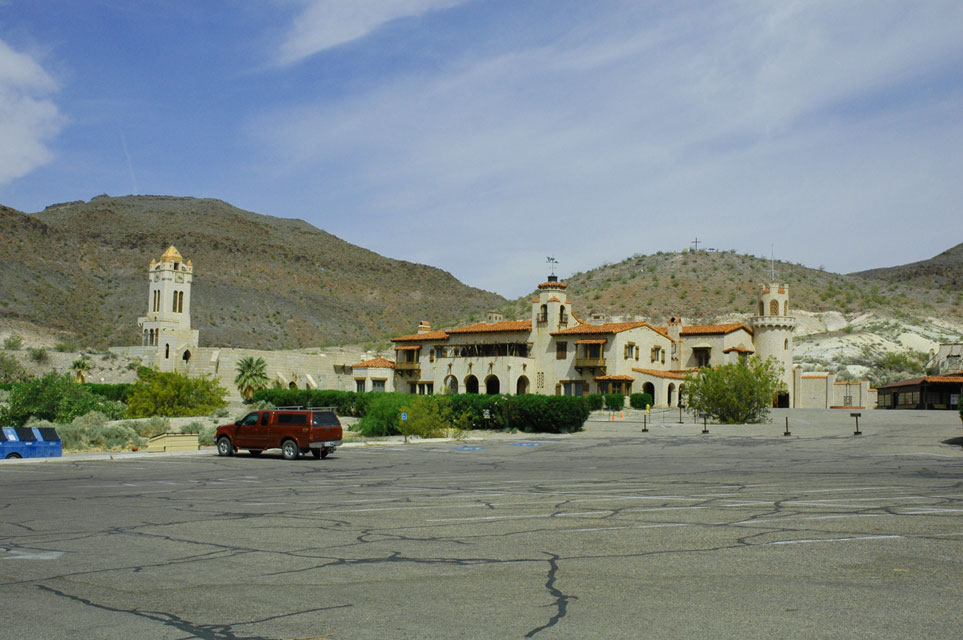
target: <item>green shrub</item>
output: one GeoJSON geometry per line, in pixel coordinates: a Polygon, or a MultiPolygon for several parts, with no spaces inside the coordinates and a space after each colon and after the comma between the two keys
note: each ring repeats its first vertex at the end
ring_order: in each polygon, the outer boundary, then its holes
{"type": "Polygon", "coordinates": [[[606,409],[612,411],[621,411],[624,407],[625,395],[620,393],[610,393],[604,395],[605,407],[606,409]]]}
{"type": "Polygon", "coordinates": [[[588,402],[589,409],[592,411],[601,410],[604,406],[604,399],[603,395],[599,394],[589,394],[591,395],[585,396],[588,402]]]}
{"type": "Polygon", "coordinates": [[[161,372],[143,367],[138,370],[139,381],[133,385],[128,398],[128,413],[133,417],[166,416],[170,417],[208,415],[227,405],[224,397],[228,392],[216,380],[206,376],[192,377],[176,372],[161,372]]]}
{"type": "Polygon", "coordinates": [[[410,395],[397,393],[378,393],[372,394],[373,398],[368,404],[367,410],[356,425],[356,430],[364,436],[369,437],[377,437],[400,434],[400,417],[402,408],[410,399],[410,395]]]}
{"type": "Polygon", "coordinates": [[[695,373],[686,376],[683,394],[690,409],[707,414],[722,423],[731,424],[756,423],[765,421],[769,415],[769,411],[776,393],[785,387],[774,357],[764,362],[756,355],[746,359],[712,368],[704,368],[695,373]]]}
{"type": "Polygon", "coordinates": [[[450,430],[456,428],[456,420],[452,413],[451,404],[449,396],[427,396],[410,395],[406,404],[400,410],[407,414],[407,420],[401,421],[398,429],[407,441],[408,437],[417,436],[425,438],[442,437],[450,430]]]}
{"type": "Polygon", "coordinates": [[[86,383],[83,385],[96,395],[101,396],[110,400],[121,402],[126,402],[131,392],[133,385],[129,383],[105,384],[86,383]]]}
{"type": "Polygon", "coordinates": [[[3,346],[3,350],[18,350],[22,349],[23,341],[22,337],[16,334],[12,334],[4,339],[3,346]]]}
{"type": "Polygon", "coordinates": [[[339,416],[364,417],[372,398],[382,394],[361,393],[349,391],[326,390],[282,389],[262,389],[253,393],[249,403],[268,402],[276,407],[289,406],[316,407],[333,407],[339,416]]]}
{"type": "Polygon", "coordinates": [[[647,393],[635,393],[630,395],[629,401],[632,408],[639,409],[644,409],[648,406],[651,407],[654,403],[653,397],[647,393]]]}
{"type": "Polygon", "coordinates": [[[49,356],[45,347],[29,347],[28,350],[29,356],[32,361],[39,364],[45,363],[49,361],[49,356]]]}
{"type": "Polygon", "coordinates": [[[170,422],[166,417],[154,416],[145,420],[134,420],[128,421],[128,425],[135,430],[140,437],[148,439],[157,435],[171,431],[170,422]]]}
{"type": "Polygon", "coordinates": [[[508,397],[508,402],[511,412],[510,418],[511,426],[525,432],[552,433],[573,433],[581,430],[590,413],[587,397],[524,395],[508,397]]]}
{"type": "Polygon", "coordinates": [[[96,411],[101,412],[110,419],[117,419],[123,416],[125,407],[120,403],[114,402],[94,394],[83,385],[73,382],[69,374],[51,372],[43,377],[21,383],[11,390],[8,407],[0,409],[0,420],[23,426],[31,416],[63,424],[72,422],[74,418],[96,411]]]}
{"type": "Polygon", "coordinates": [[[54,345],[54,350],[58,352],[74,352],[79,350],[77,344],[71,341],[63,341],[58,343],[54,345]]]}

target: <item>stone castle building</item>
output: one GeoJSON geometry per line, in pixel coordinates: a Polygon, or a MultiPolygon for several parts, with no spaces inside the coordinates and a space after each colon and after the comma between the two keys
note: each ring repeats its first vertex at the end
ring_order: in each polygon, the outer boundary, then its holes
{"type": "Polygon", "coordinates": [[[235,398],[240,398],[233,382],[240,359],[247,357],[263,357],[273,384],[289,388],[354,390],[363,392],[454,393],[581,395],[592,393],[650,393],[656,406],[678,406],[686,374],[702,367],[730,363],[752,354],[776,361],[786,390],[778,399],[779,407],[875,407],[875,396],[866,383],[837,383],[830,373],[804,373],[793,365],[793,336],[797,322],[789,313],[789,290],[786,284],[771,283],[760,287],[756,312],[746,323],[688,325],[679,317],[672,317],[664,328],[643,321],[623,322],[586,321],[579,318],[567,293],[567,285],[553,275],[538,286],[538,297],[532,300],[529,320],[508,320],[491,311],[482,323],[437,331],[423,321],[414,334],[393,338],[395,360],[358,350],[336,348],[271,351],[199,346],[198,330],[191,327],[190,314],[193,265],[172,246],[148,266],[147,314],[138,319],[143,344],[113,349],[163,370],[216,377],[235,398]]]}

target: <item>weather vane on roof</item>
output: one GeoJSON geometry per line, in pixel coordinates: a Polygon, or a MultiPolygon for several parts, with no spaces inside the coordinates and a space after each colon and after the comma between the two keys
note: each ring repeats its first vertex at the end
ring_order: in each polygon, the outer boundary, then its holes
{"type": "Polygon", "coordinates": [[[549,275],[555,276],[555,269],[558,263],[554,256],[547,257],[547,262],[550,266],[551,274],[549,275]]]}

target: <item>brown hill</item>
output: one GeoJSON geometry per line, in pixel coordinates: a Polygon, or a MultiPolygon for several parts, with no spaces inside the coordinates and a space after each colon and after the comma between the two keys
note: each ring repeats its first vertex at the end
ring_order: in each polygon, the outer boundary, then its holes
{"type": "MultiPolygon", "coordinates": [[[[681,253],[660,252],[653,255],[637,255],[615,264],[608,264],[567,278],[569,296],[576,305],[576,313],[585,317],[594,312],[611,316],[638,316],[661,322],[674,315],[682,315],[695,322],[712,320],[727,313],[749,313],[753,311],[759,285],[770,279],[770,260],[732,252],[688,251],[681,253]]],[[[790,306],[814,312],[833,310],[851,314],[873,311],[885,316],[915,318],[938,315],[963,319],[963,298],[958,289],[947,292],[923,286],[916,282],[891,281],[832,273],[795,264],[776,261],[775,266],[776,281],[789,284],[791,292],[790,306]]],[[[513,302],[506,313],[513,314],[525,313],[531,295],[513,302]]]]}
{"type": "Polygon", "coordinates": [[[957,292],[963,290],[963,242],[930,259],[900,266],[873,269],[849,274],[867,279],[883,281],[889,283],[899,283],[933,289],[940,289],[951,292],[957,292]]]}
{"type": "Polygon", "coordinates": [[[92,346],[140,343],[135,320],[147,310],[146,266],[171,243],[195,265],[192,312],[193,326],[201,330],[201,344],[258,348],[290,348],[364,342],[408,332],[420,321],[455,322],[506,303],[496,294],[465,286],[448,273],[428,266],[390,259],[350,244],[303,221],[271,217],[241,210],[219,200],[156,196],[103,197],[51,206],[42,212],[30,215],[0,206],[0,225],[5,239],[0,245],[0,317],[13,318],[74,334],[78,342],[92,346]]]}

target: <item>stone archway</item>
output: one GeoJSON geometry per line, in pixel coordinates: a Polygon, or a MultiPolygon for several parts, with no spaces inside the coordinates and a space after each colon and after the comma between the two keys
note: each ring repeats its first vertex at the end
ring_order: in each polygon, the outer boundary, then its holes
{"type": "Polygon", "coordinates": [[[465,380],[464,384],[465,386],[465,393],[472,394],[477,394],[479,390],[479,386],[478,379],[473,375],[469,375],[465,380]]]}
{"type": "Polygon", "coordinates": [[[674,406],[675,383],[669,383],[667,391],[667,406],[674,406]]]}
{"type": "Polygon", "coordinates": [[[524,395],[529,393],[529,379],[525,376],[520,376],[517,381],[516,388],[516,395],[524,395]]]}
{"type": "Polygon", "coordinates": [[[489,375],[485,380],[486,390],[486,395],[496,395],[500,393],[500,382],[497,376],[493,375],[489,375]]]}
{"type": "Polygon", "coordinates": [[[457,394],[459,385],[456,377],[450,374],[445,380],[444,387],[447,393],[452,394],[457,394]]]}
{"type": "Polygon", "coordinates": [[[654,384],[650,382],[645,382],[642,387],[642,393],[648,393],[652,398],[652,404],[655,405],[656,401],[656,397],[655,388],[654,384]]]}

